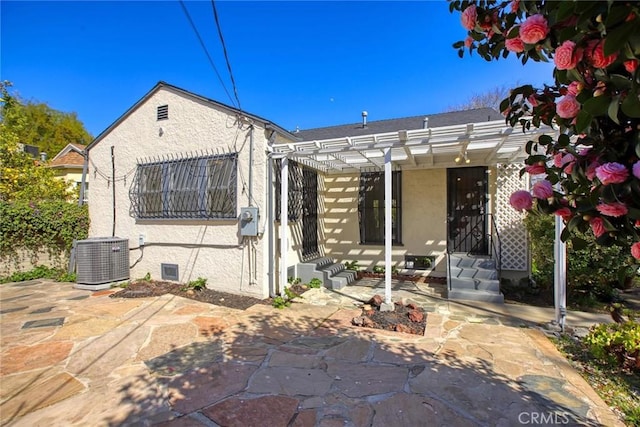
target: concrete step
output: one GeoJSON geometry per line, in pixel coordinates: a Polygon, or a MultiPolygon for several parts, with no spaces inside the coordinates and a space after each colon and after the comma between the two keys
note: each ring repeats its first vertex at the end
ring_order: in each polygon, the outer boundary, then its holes
{"type": "Polygon", "coordinates": [[[316,278],[322,281],[324,286],[331,289],[340,289],[355,281],[357,275],[355,271],[348,271],[343,264],[334,262],[332,258],[323,257],[297,264],[296,271],[298,276],[303,283],[309,283],[312,279],[316,278]]]}
{"type": "Polygon", "coordinates": [[[468,278],[488,279],[497,280],[498,276],[496,269],[472,268],[450,267],[450,273],[451,277],[468,278]]]}
{"type": "Polygon", "coordinates": [[[466,278],[454,277],[450,279],[451,285],[451,289],[478,290],[500,293],[500,284],[498,280],[491,280],[472,278],[466,278]]]}
{"type": "Polygon", "coordinates": [[[497,303],[504,303],[504,297],[502,293],[498,293],[486,291],[478,290],[457,289],[453,289],[448,291],[448,298],[452,300],[460,300],[477,301],[497,303]]]}
{"type": "Polygon", "coordinates": [[[328,282],[325,282],[325,287],[332,289],[337,290],[341,289],[355,281],[357,277],[357,273],[354,271],[348,270],[344,270],[328,278],[328,282]]]}

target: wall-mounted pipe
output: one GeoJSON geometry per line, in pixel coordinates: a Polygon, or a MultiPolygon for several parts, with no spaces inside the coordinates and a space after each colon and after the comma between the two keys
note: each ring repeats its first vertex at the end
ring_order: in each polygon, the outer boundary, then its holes
{"type": "Polygon", "coordinates": [[[86,178],[88,171],[88,166],[89,154],[87,150],[83,150],[81,154],[83,155],[83,167],[81,183],[79,196],[78,205],[80,206],[84,205],[85,195],[86,191],[85,186],[86,188],[86,178]]]}
{"type": "Polygon", "coordinates": [[[115,237],[116,219],[116,199],[115,176],[115,165],[114,146],[111,146],[111,151],[112,173],[112,183],[111,181],[112,189],[112,200],[113,214],[112,237],[115,237]]]}

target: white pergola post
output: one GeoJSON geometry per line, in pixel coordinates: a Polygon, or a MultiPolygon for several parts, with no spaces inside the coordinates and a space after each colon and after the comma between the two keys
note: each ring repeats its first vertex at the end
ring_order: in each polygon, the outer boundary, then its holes
{"type": "Polygon", "coordinates": [[[392,175],[391,152],[391,147],[385,148],[384,153],[385,164],[384,168],[385,202],[384,210],[385,214],[385,298],[385,303],[391,304],[391,285],[392,269],[391,265],[392,261],[392,175]]]}
{"type": "Polygon", "coordinates": [[[566,312],[566,271],[567,267],[566,260],[566,245],[561,238],[562,229],[564,225],[561,216],[555,216],[555,223],[554,259],[555,260],[554,269],[554,291],[555,313],[556,321],[564,331],[566,312]]]}
{"type": "Polygon", "coordinates": [[[287,258],[288,246],[287,242],[288,228],[288,157],[283,157],[281,161],[280,196],[280,238],[281,236],[280,245],[280,280],[279,287],[280,295],[284,297],[284,291],[285,287],[288,282],[287,273],[287,258]]]}

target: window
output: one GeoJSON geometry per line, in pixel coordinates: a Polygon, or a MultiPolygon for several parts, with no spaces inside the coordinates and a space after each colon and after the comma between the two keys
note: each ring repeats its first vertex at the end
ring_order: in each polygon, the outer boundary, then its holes
{"type": "MultiPolygon", "coordinates": [[[[296,161],[288,160],[288,221],[296,221],[301,217],[303,194],[303,169],[296,161]]],[[[276,221],[280,221],[281,200],[280,196],[281,190],[281,160],[277,159],[274,163],[275,185],[275,211],[276,221]]]]}
{"type": "Polygon", "coordinates": [[[168,105],[157,106],[157,119],[158,121],[163,120],[167,120],[168,118],[168,105]]]}
{"type": "MultiPolygon", "coordinates": [[[[359,205],[358,207],[360,230],[360,240],[361,244],[383,244],[385,232],[384,228],[385,224],[384,209],[384,172],[363,172],[360,176],[359,205]]],[[[401,172],[392,172],[392,242],[395,244],[401,244],[401,172]]]]}
{"type": "Polygon", "coordinates": [[[130,193],[132,216],[143,219],[236,219],[236,187],[237,153],[223,155],[216,155],[140,164],[139,163],[130,193]]]}

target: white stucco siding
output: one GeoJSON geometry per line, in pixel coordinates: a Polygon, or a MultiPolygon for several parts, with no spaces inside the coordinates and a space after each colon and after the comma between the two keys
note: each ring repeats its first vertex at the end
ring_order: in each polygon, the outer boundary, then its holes
{"type": "MultiPolygon", "coordinates": [[[[89,206],[91,222],[90,237],[112,236],[112,216],[111,147],[114,147],[115,164],[116,216],[115,235],[129,239],[130,248],[138,248],[138,235],[143,235],[146,244],[141,258],[131,270],[131,278],[140,278],[149,272],[154,280],[161,277],[160,263],[178,264],[180,281],[185,282],[201,277],[207,278],[209,287],[224,291],[264,297],[268,296],[264,251],[266,247],[265,172],[267,143],[262,123],[254,123],[253,180],[253,204],[260,209],[260,231],[265,231],[264,236],[253,238],[254,250],[249,244],[249,239],[240,238],[238,220],[181,220],[175,219],[153,220],[138,220],[130,215],[129,190],[133,182],[138,159],[144,161],[191,157],[207,154],[238,152],[237,185],[237,215],[241,207],[248,206],[249,172],[249,125],[245,121],[240,129],[234,112],[177,92],[162,86],[90,149],[89,175],[91,183],[91,202],[89,206]],[[168,105],[168,120],[157,120],[157,106],[168,105]]],[[[132,266],[142,253],[132,249],[130,258],[132,266]]]]}

